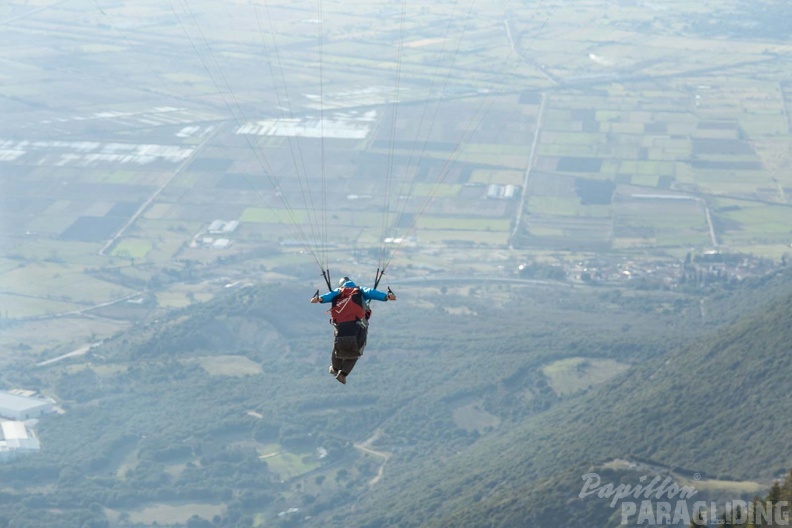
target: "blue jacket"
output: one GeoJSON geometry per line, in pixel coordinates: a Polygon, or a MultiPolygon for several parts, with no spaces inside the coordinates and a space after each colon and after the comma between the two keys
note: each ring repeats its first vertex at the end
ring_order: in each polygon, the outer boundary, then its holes
{"type": "MultiPolygon", "coordinates": [[[[372,288],[362,287],[360,289],[364,302],[370,300],[387,301],[387,293],[372,288]]],[[[337,288],[320,296],[320,299],[322,303],[330,302],[340,294],[340,288],[337,288]]],[[[353,281],[348,281],[344,283],[343,287],[349,288],[353,288],[357,286],[353,281]]]]}

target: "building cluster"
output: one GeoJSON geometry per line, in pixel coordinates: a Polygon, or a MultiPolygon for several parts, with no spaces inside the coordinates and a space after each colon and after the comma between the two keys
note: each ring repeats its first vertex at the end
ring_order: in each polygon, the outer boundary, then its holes
{"type": "Polygon", "coordinates": [[[624,257],[597,257],[582,261],[551,264],[539,262],[524,262],[518,265],[515,272],[523,278],[536,279],[545,279],[592,284],[610,285],[623,284],[645,289],[674,289],[680,287],[700,287],[710,285],[735,283],[747,278],[763,276],[787,265],[787,259],[775,260],[744,254],[713,251],[695,254],[689,253],[684,260],[661,260],[651,261],[632,259],[624,257]]]}
{"type": "Polygon", "coordinates": [[[587,283],[616,283],[631,282],[645,287],[658,288],[675,288],[683,285],[692,286],[701,286],[718,283],[738,282],[749,277],[765,275],[784,265],[784,260],[779,263],[769,259],[743,254],[714,251],[708,251],[697,254],[689,253],[683,261],[675,260],[642,261],[624,258],[616,260],[603,257],[576,262],[567,269],[567,277],[572,280],[587,283]]]}
{"type": "Polygon", "coordinates": [[[215,249],[226,249],[230,247],[232,242],[228,237],[237,230],[240,224],[238,220],[227,221],[216,219],[210,223],[206,231],[198,235],[193,241],[190,247],[201,247],[215,249]]]}
{"type": "Polygon", "coordinates": [[[519,187],[511,184],[506,185],[490,184],[487,189],[487,198],[490,199],[507,199],[506,200],[515,198],[518,194],[519,187]]]}
{"type": "Polygon", "coordinates": [[[0,459],[7,458],[20,453],[40,450],[40,444],[31,427],[39,417],[46,413],[54,412],[54,401],[33,397],[31,391],[13,390],[15,391],[0,391],[0,459]]]}

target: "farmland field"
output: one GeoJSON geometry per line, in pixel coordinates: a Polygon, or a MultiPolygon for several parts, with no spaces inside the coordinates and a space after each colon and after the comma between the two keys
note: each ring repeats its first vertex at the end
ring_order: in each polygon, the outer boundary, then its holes
{"type": "Polygon", "coordinates": [[[87,13],[57,3],[14,20],[0,53],[8,61],[0,91],[9,116],[0,123],[0,167],[4,205],[0,212],[0,243],[6,256],[0,277],[10,317],[30,317],[108,302],[152,287],[158,310],[187,305],[214,295],[210,278],[241,278],[276,269],[299,278],[322,254],[375,268],[374,256],[396,250],[395,264],[435,265],[439,246],[468,248],[446,268],[501,270],[489,251],[508,248],[515,262],[552,258],[565,263],[593,256],[671,260],[688,251],[738,251],[780,260],[791,244],[792,143],[792,77],[785,61],[792,43],[748,37],[732,42],[699,18],[709,7],[675,2],[673,9],[644,12],[640,6],[553,2],[510,6],[504,17],[474,5],[466,22],[454,16],[450,2],[408,8],[400,55],[397,20],[364,3],[355,3],[356,15],[327,10],[319,79],[317,28],[307,7],[275,1],[267,39],[237,2],[217,18],[195,4],[204,55],[195,52],[173,12],[154,2],[120,3],[87,13]],[[240,223],[228,231],[210,229],[217,221],[240,223]],[[26,42],[44,36],[47,45],[30,49],[26,42]],[[171,50],[162,56],[146,51],[163,46],[171,50]],[[262,44],[278,55],[260,54],[262,44]]]}

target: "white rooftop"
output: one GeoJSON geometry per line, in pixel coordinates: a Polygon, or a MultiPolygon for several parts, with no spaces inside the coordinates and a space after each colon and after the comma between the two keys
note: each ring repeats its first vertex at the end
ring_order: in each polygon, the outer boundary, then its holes
{"type": "Polygon", "coordinates": [[[17,421],[3,421],[0,425],[3,437],[6,441],[15,440],[25,440],[29,438],[29,436],[24,423],[17,421]]]}
{"type": "Polygon", "coordinates": [[[0,408],[7,409],[11,409],[17,411],[22,411],[35,409],[41,406],[51,404],[47,401],[42,399],[21,396],[4,391],[0,391],[0,408]]]}

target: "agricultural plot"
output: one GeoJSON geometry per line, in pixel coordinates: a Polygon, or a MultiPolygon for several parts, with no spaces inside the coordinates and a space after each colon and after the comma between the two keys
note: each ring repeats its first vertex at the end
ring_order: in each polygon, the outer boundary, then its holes
{"type": "Polygon", "coordinates": [[[49,300],[55,300],[81,304],[87,304],[110,301],[134,293],[130,289],[94,278],[84,273],[82,267],[65,263],[39,262],[17,268],[4,274],[0,275],[0,289],[10,293],[49,300]]]}
{"type": "Polygon", "coordinates": [[[772,242],[782,243],[788,233],[782,226],[788,221],[785,207],[763,208],[762,216],[735,210],[718,216],[711,227],[706,222],[706,204],[723,196],[778,203],[787,203],[780,167],[789,161],[788,142],[777,135],[786,134],[783,86],[755,80],[708,77],[693,80],[694,90],[682,80],[669,85],[665,93],[647,97],[649,92],[639,84],[628,89],[624,84],[602,96],[567,97],[561,93],[551,95],[542,118],[542,128],[530,178],[520,240],[534,247],[540,243],[536,237],[551,237],[557,248],[561,237],[569,237],[567,247],[576,248],[575,239],[583,238],[570,231],[569,217],[586,214],[584,205],[599,205],[588,214],[613,217],[612,247],[620,249],[724,245],[737,244],[744,249],[751,239],[766,252],[772,242]],[[607,185],[612,196],[629,194],[672,195],[694,200],[687,204],[667,202],[664,214],[657,209],[658,202],[635,204],[611,203],[607,185]],[[765,130],[752,125],[754,119],[768,122],[765,130]],[[663,215],[675,216],[674,222],[662,219],[663,215]],[[573,180],[577,196],[572,195],[573,180]]]}
{"type": "MultiPolygon", "coordinates": [[[[511,7],[505,18],[475,5],[466,20],[446,26],[455,6],[450,2],[408,7],[402,29],[398,12],[376,11],[362,1],[327,11],[321,46],[313,8],[278,1],[268,6],[268,29],[263,35],[250,8],[204,9],[195,4],[191,23],[181,28],[171,10],[153,2],[121,3],[74,21],[80,10],[59,4],[14,24],[14,38],[0,46],[0,55],[7,63],[0,89],[9,117],[0,124],[0,170],[3,175],[2,246],[25,266],[40,259],[77,261],[73,270],[133,263],[144,275],[191,260],[207,264],[226,256],[272,252],[270,264],[288,261],[307,239],[309,247],[325,231],[334,251],[363,251],[380,246],[384,238],[416,234],[415,258],[424,243],[517,248],[530,253],[660,249],[737,245],[774,255],[782,252],[787,236],[792,131],[790,76],[776,58],[792,51],[792,44],[744,41],[736,43],[697,34],[690,20],[710,8],[676,3],[674,9],[649,12],[639,6],[604,6],[556,1],[511,7]],[[233,233],[207,233],[214,220],[242,222],[233,233]],[[631,194],[686,196],[686,202],[631,199],[631,194]],[[720,199],[745,200],[735,209],[716,210],[720,199]],[[202,57],[188,43],[200,26],[202,57]],[[28,45],[45,31],[49,48],[28,45]],[[76,50],[55,61],[50,49],[76,50]],[[111,37],[107,24],[123,20],[111,37]],[[320,84],[316,64],[321,56],[323,76],[320,84]]],[[[57,298],[72,295],[45,279],[57,298]]],[[[191,301],[180,293],[171,300],[175,305],[191,301]]],[[[96,298],[112,298],[102,285],[96,298]]]]}
{"type": "Polygon", "coordinates": [[[659,198],[649,196],[645,198],[640,195],[621,196],[614,204],[614,236],[616,247],[671,247],[681,245],[700,247],[712,244],[708,227],[704,204],[696,200],[659,198]]]}
{"type": "Polygon", "coordinates": [[[30,297],[25,294],[6,294],[0,294],[0,309],[4,317],[16,319],[24,318],[39,317],[43,316],[49,313],[63,313],[79,309],[81,305],[73,303],[39,297],[30,297]]]}
{"type": "Polygon", "coordinates": [[[781,244],[786,245],[792,242],[792,208],[780,206],[770,206],[739,200],[719,199],[714,213],[716,221],[720,227],[720,235],[724,244],[745,247],[753,243],[762,244],[781,244]]]}

